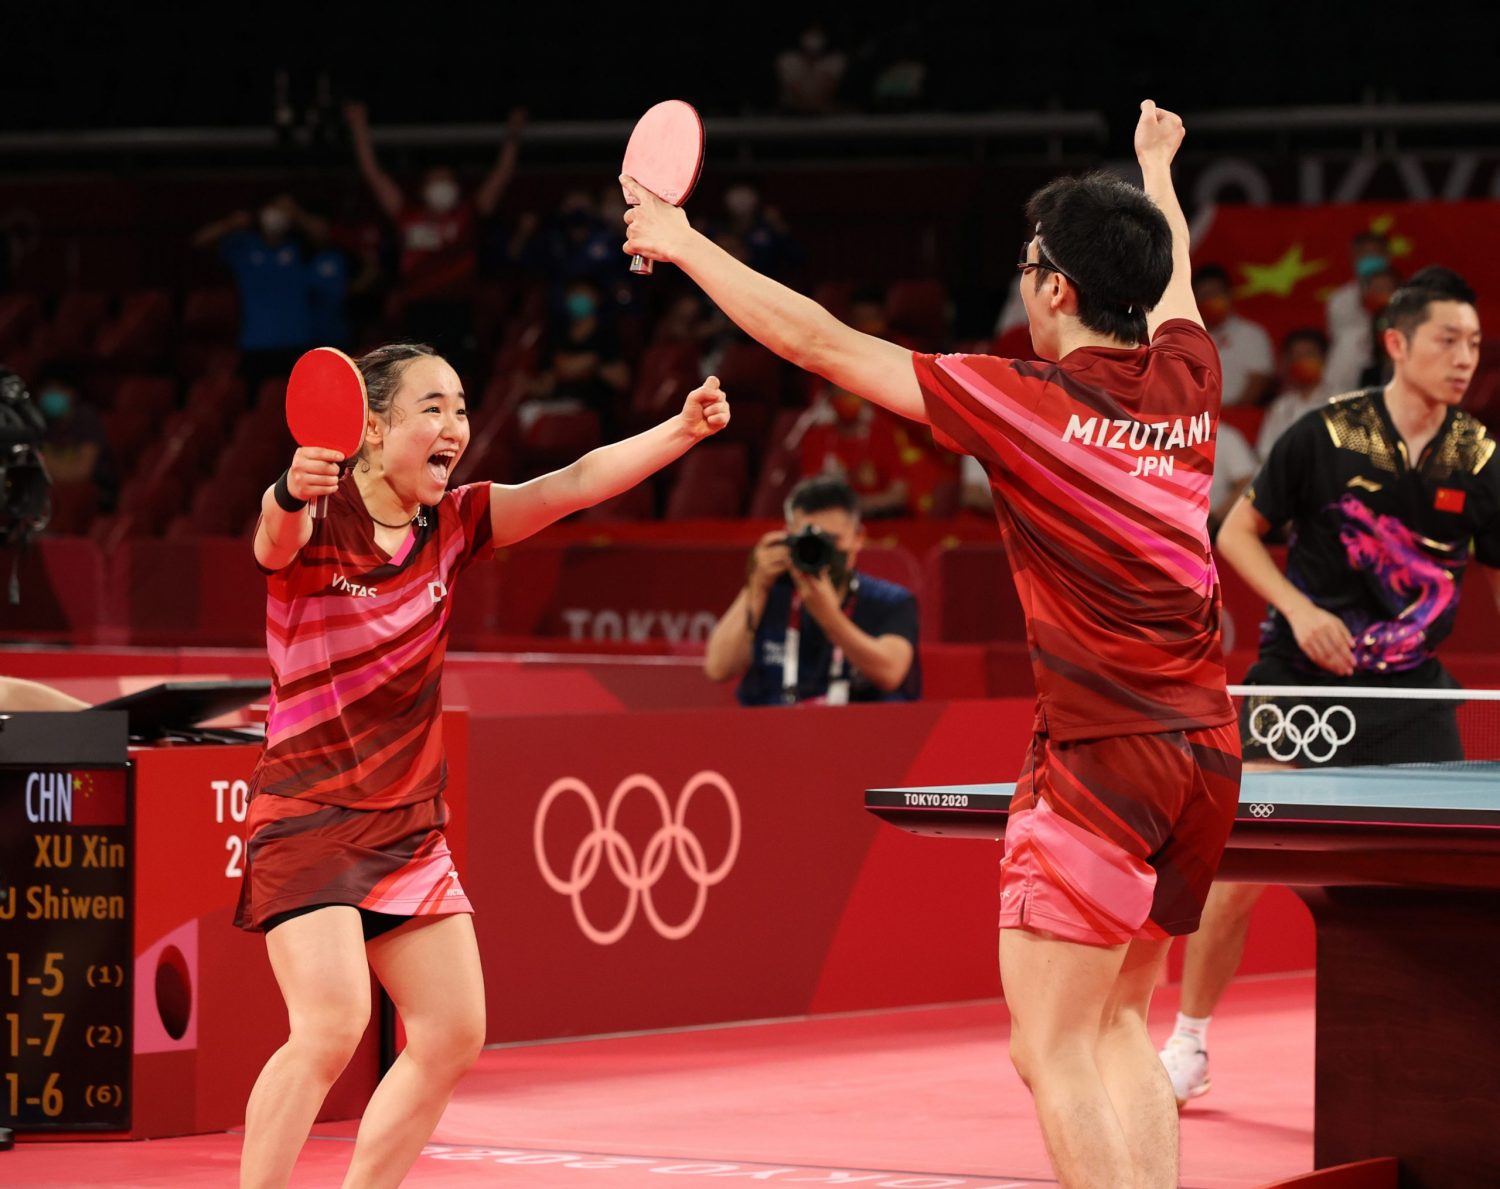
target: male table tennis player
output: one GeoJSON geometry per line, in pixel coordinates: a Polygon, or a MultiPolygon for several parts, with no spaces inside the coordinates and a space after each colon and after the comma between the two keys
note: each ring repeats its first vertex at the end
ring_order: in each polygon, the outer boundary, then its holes
{"type": "MultiPolygon", "coordinates": [[[[1218,536],[1217,550],[1272,607],[1247,684],[1456,688],[1434,651],[1453,627],[1462,579],[1471,558],[1486,567],[1500,566],[1500,464],[1484,425],[1457,408],[1477,368],[1481,330],[1473,292],[1457,273],[1426,267],[1392,296],[1382,342],[1395,367],[1388,385],[1347,394],[1301,418],[1279,439],[1245,496],[1234,506],[1218,536]],[[1287,528],[1290,542],[1283,575],[1262,539],[1287,528]]],[[[1304,738],[1310,712],[1325,715],[1326,703],[1302,711],[1292,732],[1273,730],[1297,699],[1246,699],[1240,714],[1246,764],[1258,769],[1323,762],[1388,764],[1462,759],[1454,702],[1345,699],[1327,731],[1304,738]]],[[[1209,1090],[1206,1028],[1241,959],[1252,909],[1264,887],[1224,883],[1212,887],[1199,932],[1187,945],[1181,1003],[1175,1030],[1160,1053],[1180,1104],[1209,1090]]],[[[1500,573],[1488,577],[1500,594],[1500,573]]]]}
{"type": "Polygon", "coordinates": [[[1146,193],[1110,176],[1058,179],[1031,197],[1020,287],[1039,361],[916,354],[845,326],[815,303],[754,272],[690,228],[683,213],[624,181],[642,203],[627,214],[627,251],[678,264],[742,328],[784,358],[905,417],[931,425],[941,442],[984,463],[1026,618],[1038,696],[1036,733],[1011,812],[1001,876],[1000,967],[1012,1023],[1011,1058],[1030,1088],[1058,1180],[1066,1186],[1176,1185],[1178,1111],[1145,1026],[1146,1009],[1172,935],[1193,930],[1225,843],[1238,794],[1239,748],[1219,647],[1219,595],[1206,527],[1221,379],[1217,353],[1198,316],[1190,286],[1188,229],[1171,182],[1170,164],[1183,136],[1182,120],[1146,101],[1135,136],[1146,193]]]}

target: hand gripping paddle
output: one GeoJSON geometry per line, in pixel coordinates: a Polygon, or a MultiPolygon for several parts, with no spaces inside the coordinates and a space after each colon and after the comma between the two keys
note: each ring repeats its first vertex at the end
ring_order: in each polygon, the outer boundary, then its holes
{"type": "MultiPolygon", "coordinates": [[[[622,171],[660,199],[678,207],[684,204],[698,180],[704,155],[704,129],[697,111],[684,100],[667,100],[652,106],[636,123],[625,150],[622,171]]],[[[652,261],[637,255],[632,258],[630,272],[649,276],[653,270],[652,261]]]]}
{"type": "MultiPolygon", "coordinates": [[[[333,450],[343,455],[346,467],[357,453],[364,438],[367,416],[367,394],[362,375],[353,360],[336,348],[320,347],[304,353],[294,366],[289,378],[286,393],[286,416],[288,426],[298,446],[333,450]]],[[[325,516],[327,496],[315,500],[311,513],[314,518],[325,516]]]]}

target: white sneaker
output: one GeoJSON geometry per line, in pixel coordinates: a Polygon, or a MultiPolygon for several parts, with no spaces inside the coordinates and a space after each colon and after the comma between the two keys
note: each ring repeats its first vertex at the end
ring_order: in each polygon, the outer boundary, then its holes
{"type": "Polygon", "coordinates": [[[1169,1076],[1179,1109],[1190,1099],[1203,1095],[1212,1087],[1208,1072],[1208,1054],[1194,1039],[1173,1035],[1160,1052],[1160,1057],[1169,1076]]]}

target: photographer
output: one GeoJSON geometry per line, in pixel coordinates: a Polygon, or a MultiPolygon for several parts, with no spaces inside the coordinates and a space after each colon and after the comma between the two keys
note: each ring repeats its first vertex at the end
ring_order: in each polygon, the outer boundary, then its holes
{"type": "Polygon", "coordinates": [[[712,631],[705,656],[705,674],[715,682],[741,677],[737,696],[743,705],[840,704],[863,701],[914,700],[920,696],[921,678],[917,650],[917,606],[910,590],[857,572],[854,566],[864,539],[855,495],[842,479],[821,475],[798,484],[787,500],[787,529],[764,535],[748,558],[746,585],[712,631]]]}

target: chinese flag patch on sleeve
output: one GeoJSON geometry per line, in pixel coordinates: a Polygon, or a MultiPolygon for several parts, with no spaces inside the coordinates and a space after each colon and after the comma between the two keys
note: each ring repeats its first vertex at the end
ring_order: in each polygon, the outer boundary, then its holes
{"type": "Polygon", "coordinates": [[[1433,506],[1436,511],[1459,514],[1463,512],[1465,504],[1465,493],[1461,490],[1444,487],[1437,487],[1433,506]]]}

